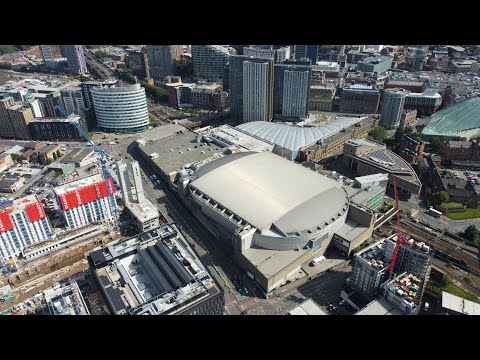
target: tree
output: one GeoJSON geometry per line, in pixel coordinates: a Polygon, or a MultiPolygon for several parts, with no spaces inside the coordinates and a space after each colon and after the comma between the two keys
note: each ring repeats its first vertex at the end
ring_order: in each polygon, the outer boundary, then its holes
{"type": "Polygon", "coordinates": [[[175,61],[175,64],[176,74],[182,77],[183,78],[188,77],[193,75],[193,63],[191,60],[181,59],[177,61],[175,61]]]}
{"type": "Polygon", "coordinates": [[[411,135],[414,131],[414,129],[410,126],[406,126],[404,130],[406,135],[412,136],[411,135]]]}
{"type": "Polygon", "coordinates": [[[448,202],[449,200],[449,196],[447,192],[445,191],[441,191],[433,194],[431,201],[434,204],[439,205],[445,202],[448,202]]]}
{"type": "Polygon", "coordinates": [[[418,141],[421,142],[423,141],[422,138],[421,134],[415,131],[413,132],[412,132],[409,136],[418,141]]]}
{"type": "Polygon", "coordinates": [[[422,117],[420,116],[424,116],[424,109],[420,107],[420,108],[417,109],[417,116],[422,117]]]}
{"type": "Polygon", "coordinates": [[[10,63],[0,62],[0,69],[11,69],[12,67],[12,65],[10,63]]]}
{"type": "Polygon", "coordinates": [[[438,153],[440,150],[443,143],[443,142],[440,138],[436,137],[432,137],[430,140],[430,144],[429,149],[430,147],[431,152],[438,153]]]}
{"type": "Polygon", "coordinates": [[[53,162],[52,159],[48,158],[47,159],[46,164],[49,165],[53,162]]]}
{"type": "Polygon", "coordinates": [[[405,131],[403,126],[399,126],[396,130],[394,136],[397,142],[405,135],[405,131]]]}
{"type": "Polygon", "coordinates": [[[13,161],[17,161],[17,160],[19,156],[18,154],[13,153],[12,152],[11,157],[13,161]]]}
{"type": "Polygon", "coordinates": [[[54,151],[53,155],[53,159],[56,160],[58,159],[58,157],[56,153],[54,151]]]}
{"type": "Polygon", "coordinates": [[[62,155],[60,150],[59,148],[56,152],[57,158],[60,158],[62,155]]]}
{"type": "Polygon", "coordinates": [[[100,50],[95,53],[96,57],[100,59],[104,59],[104,58],[108,57],[108,54],[104,51],[100,50]]]}
{"type": "Polygon", "coordinates": [[[467,227],[464,232],[460,233],[460,236],[472,242],[477,242],[478,244],[480,239],[480,235],[479,231],[475,225],[471,225],[467,227]]]}
{"type": "Polygon", "coordinates": [[[382,142],[388,137],[388,134],[385,128],[379,126],[372,129],[372,130],[369,134],[370,137],[377,141],[382,142]]]}

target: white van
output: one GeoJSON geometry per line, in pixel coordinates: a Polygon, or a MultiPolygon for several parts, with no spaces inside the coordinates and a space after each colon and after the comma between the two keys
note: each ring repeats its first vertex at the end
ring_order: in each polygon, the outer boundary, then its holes
{"type": "Polygon", "coordinates": [[[322,255],[322,256],[317,257],[313,259],[313,260],[310,264],[310,266],[314,267],[320,263],[321,261],[325,260],[325,256],[322,255]]]}

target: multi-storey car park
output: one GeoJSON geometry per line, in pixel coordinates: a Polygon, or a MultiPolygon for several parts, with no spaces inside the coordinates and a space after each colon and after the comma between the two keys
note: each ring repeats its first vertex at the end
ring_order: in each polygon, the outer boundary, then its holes
{"type": "Polygon", "coordinates": [[[89,254],[88,258],[90,267],[112,314],[157,315],[222,315],[224,307],[224,297],[223,292],[210,275],[198,257],[188,246],[186,241],[174,225],[166,225],[111,245],[104,249],[99,249],[89,254]]]}

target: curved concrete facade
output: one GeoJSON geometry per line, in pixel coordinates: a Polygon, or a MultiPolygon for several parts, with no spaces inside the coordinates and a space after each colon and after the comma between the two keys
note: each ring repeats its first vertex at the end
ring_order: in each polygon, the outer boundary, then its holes
{"type": "Polygon", "coordinates": [[[92,89],[92,97],[98,125],[103,131],[110,132],[118,132],[127,133],[141,131],[147,129],[149,125],[149,117],[146,100],[145,89],[138,84],[128,86],[115,88],[96,88],[92,89]]]}

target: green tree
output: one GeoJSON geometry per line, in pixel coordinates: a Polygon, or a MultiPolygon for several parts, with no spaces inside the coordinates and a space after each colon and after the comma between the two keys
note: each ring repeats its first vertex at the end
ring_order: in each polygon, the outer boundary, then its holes
{"type": "Polygon", "coordinates": [[[126,67],[126,65],[121,63],[118,63],[117,65],[117,69],[125,69],[126,67]]]}
{"type": "Polygon", "coordinates": [[[0,69],[11,69],[12,67],[12,65],[10,63],[0,62],[0,69]]]}
{"type": "Polygon", "coordinates": [[[372,129],[372,130],[369,134],[370,137],[377,141],[382,142],[388,137],[388,134],[385,128],[379,126],[372,129]]]}
{"type": "Polygon", "coordinates": [[[17,160],[19,156],[18,154],[13,153],[12,152],[11,157],[13,161],[17,161],[17,160]]]}
{"type": "Polygon", "coordinates": [[[53,159],[56,160],[58,159],[58,157],[56,153],[54,151],[53,155],[53,159]]]}
{"type": "Polygon", "coordinates": [[[394,136],[397,142],[405,135],[405,131],[403,126],[399,126],[396,130],[394,136]]]}
{"type": "Polygon", "coordinates": [[[62,155],[60,150],[59,148],[56,152],[57,158],[60,158],[62,155]]]}
{"type": "Polygon", "coordinates": [[[192,60],[183,59],[179,59],[181,60],[175,61],[175,73],[183,78],[185,77],[192,76],[193,74],[193,64],[192,60]]]}
{"type": "Polygon", "coordinates": [[[475,225],[469,225],[464,232],[460,233],[460,236],[470,241],[479,243],[480,238],[480,234],[479,231],[475,225]]]}
{"type": "Polygon", "coordinates": [[[421,107],[417,109],[417,116],[419,117],[424,116],[425,113],[423,107],[422,109],[421,107]]]}
{"type": "Polygon", "coordinates": [[[439,205],[445,202],[448,202],[449,200],[449,196],[447,192],[445,191],[440,191],[433,194],[431,201],[434,204],[439,205]]]}
{"type": "Polygon", "coordinates": [[[95,53],[96,57],[100,59],[104,59],[104,58],[108,57],[108,54],[104,51],[100,50],[95,53]]]}
{"type": "Polygon", "coordinates": [[[411,137],[420,142],[424,141],[422,139],[422,138],[421,134],[415,131],[411,133],[410,136],[411,137]]]}
{"type": "Polygon", "coordinates": [[[404,130],[405,134],[411,136],[411,135],[414,131],[414,129],[410,126],[406,126],[404,130]]]}
{"type": "Polygon", "coordinates": [[[48,158],[47,159],[46,164],[49,165],[53,162],[52,159],[48,158]]]}
{"type": "Polygon", "coordinates": [[[431,152],[438,153],[440,150],[442,146],[443,142],[439,137],[432,137],[430,140],[430,142],[429,147],[431,152]]]}
{"type": "Polygon", "coordinates": [[[130,68],[130,57],[127,55],[124,56],[124,61],[126,68],[130,68]]]}

